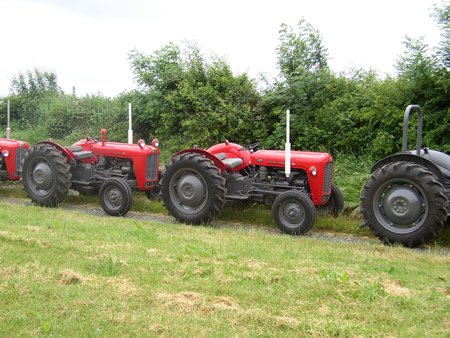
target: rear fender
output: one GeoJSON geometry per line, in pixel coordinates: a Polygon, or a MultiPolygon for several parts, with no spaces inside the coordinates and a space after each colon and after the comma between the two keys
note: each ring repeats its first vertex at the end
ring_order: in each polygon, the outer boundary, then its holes
{"type": "Polygon", "coordinates": [[[444,181],[444,176],[441,170],[435,164],[424,157],[412,154],[395,154],[386,157],[377,162],[372,168],[372,173],[378,169],[389,163],[402,162],[411,162],[422,166],[426,168],[436,176],[441,183],[445,182],[444,181]]]}
{"type": "Polygon", "coordinates": [[[53,146],[59,150],[60,150],[62,154],[66,157],[68,163],[70,164],[73,158],[74,160],[75,158],[73,154],[73,153],[60,145],[54,142],[50,141],[42,141],[37,143],[38,144],[48,144],[53,146]]]}
{"type": "Polygon", "coordinates": [[[221,174],[222,173],[228,168],[226,166],[219,158],[205,150],[197,148],[189,148],[191,149],[186,149],[179,152],[173,155],[172,158],[174,158],[182,154],[187,153],[194,153],[202,155],[209,159],[213,161],[216,166],[221,170],[221,174]]]}

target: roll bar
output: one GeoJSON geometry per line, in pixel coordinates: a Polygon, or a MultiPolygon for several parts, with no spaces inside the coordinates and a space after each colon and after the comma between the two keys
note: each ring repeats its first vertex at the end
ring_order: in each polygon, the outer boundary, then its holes
{"type": "Polygon", "coordinates": [[[412,110],[417,110],[418,112],[418,118],[417,139],[416,154],[419,155],[421,154],[422,134],[423,115],[421,107],[418,105],[410,105],[406,108],[404,117],[403,136],[402,153],[406,153],[407,152],[408,140],[408,122],[410,114],[412,110]]]}

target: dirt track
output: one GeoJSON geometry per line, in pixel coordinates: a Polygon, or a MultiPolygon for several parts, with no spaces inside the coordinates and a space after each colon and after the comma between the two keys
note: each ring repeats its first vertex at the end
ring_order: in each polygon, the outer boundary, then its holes
{"type": "MultiPolygon", "coordinates": [[[[316,239],[329,241],[329,242],[352,243],[370,243],[377,244],[380,242],[377,239],[365,238],[342,234],[332,233],[316,233],[312,232],[298,238],[316,239]]],[[[172,217],[161,215],[156,215],[146,214],[130,211],[124,217],[137,220],[163,222],[177,224],[177,223],[172,217]]],[[[66,203],[60,207],[66,210],[76,210],[91,215],[102,217],[113,217],[108,215],[99,207],[70,205],[66,203]]],[[[238,229],[246,231],[254,230],[255,228],[251,226],[247,227],[240,225],[234,225],[230,223],[221,222],[210,225],[215,228],[221,228],[238,229]]],[[[32,202],[24,199],[0,197],[0,203],[8,203],[26,205],[32,206],[32,202]]],[[[446,255],[450,255],[450,250],[442,249],[416,248],[411,250],[413,250],[425,253],[431,252],[446,255]]],[[[279,236],[290,236],[281,233],[278,231],[264,230],[270,233],[279,236]]],[[[10,188],[18,188],[14,185],[13,187],[7,187],[10,188]]]]}

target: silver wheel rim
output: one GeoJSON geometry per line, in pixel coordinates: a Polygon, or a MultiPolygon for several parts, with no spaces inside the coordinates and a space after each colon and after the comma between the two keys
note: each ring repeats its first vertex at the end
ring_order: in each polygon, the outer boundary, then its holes
{"type": "Polygon", "coordinates": [[[424,191],[412,181],[408,179],[393,179],[380,186],[377,190],[375,194],[373,209],[375,212],[375,216],[379,223],[386,229],[397,234],[406,234],[414,232],[423,225],[427,218],[429,207],[424,191]]]}
{"type": "Polygon", "coordinates": [[[298,227],[305,222],[306,216],[305,210],[303,205],[294,200],[289,199],[284,201],[280,204],[279,213],[279,217],[282,222],[287,228],[294,229],[298,227]]]}
{"type": "Polygon", "coordinates": [[[40,196],[46,196],[52,189],[56,181],[53,178],[53,170],[49,162],[46,159],[40,158],[32,162],[30,166],[31,170],[28,175],[29,181],[29,186],[33,193],[40,196]]]}
{"type": "Polygon", "coordinates": [[[111,186],[106,187],[106,188],[103,194],[104,198],[105,205],[110,209],[113,210],[117,210],[121,208],[123,204],[124,200],[123,192],[116,186],[111,185],[111,186]]]}
{"type": "Polygon", "coordinates": [[[180,211],[186,214],[195,214],[201,211],[205,207],[208,200],[208,190],[207,183],[199,172],[193,169],[179,169],[172,177],[169,184],[169,192],[170,198],[174,206],[180,211]]]}

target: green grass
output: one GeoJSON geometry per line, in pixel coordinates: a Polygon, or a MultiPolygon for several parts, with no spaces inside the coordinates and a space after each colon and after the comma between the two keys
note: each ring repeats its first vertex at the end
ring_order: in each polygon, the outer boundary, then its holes
{"type": "Polygon", "coordinates": [[[360,193],[364,184],[370,175],[372,166],[376,162],[371,155],[359,155],[359,156],[352,154],[338,154],[335,158],[333,177],[334,184],[335,182],[343,193],[346,207],[351,210],[359,207],[360,201],[360,193]]]}
{"type": "MultiPolygon", "coordinates": [[[[279,231],[273,220],[270,206],[260,205],[253,204],[250,208],[245,209],[233,207],[225,207],[222,211],[219,218],[214,221],[219,226],[224,225],[247,229],[264,230],[275,232],[279,231]]],[[[347,206],[353,212],[341,214],[338,218],[326,216],[317,216],[312,232],[321,233],[332,233],[333,235],[352,236],[374,239],[367,227],[360,229],[359,226],[362,222],[358,208],[354,210],[347,206]]],[[[168,213],[162,202],[157,200],[149,201],[143,192],[134,192],[134,200],[131,211],[148,215],[159,215],[167,217],[168,213]]],[[[21,188],[20,182],[0,182],[1,197],[8,198],[13,198],[26,199],[26,194],[21,188]],[[11,189],[4,188],[5,186],[15,188],[11,189]]],[[[62,206],[74,205],[79,207],[86,206],[96,208],[100,208],[97,196],[79,196],[70,194],[62,204],[62,206]]],[[[441,247],[446,248],[450,248],[450,227],[447,225],[435,239],[425,245],[426,248],[441,247]]]]}
{"type": "Polygon", "coordinates": [[[448,336],[450,325],[448,318],[450,285],[449,256],[430,252],[419,252],[399,247],[386,247],[375,241],[342,244],[309,238],[279,235],[253,228],[193,227],[180,224],[143,221],[127,218],[98,217],[59,208],[52,209],[0,203],[0,336],[225,336],[329,336],[333,335],[352,336],[448,336]]]}

